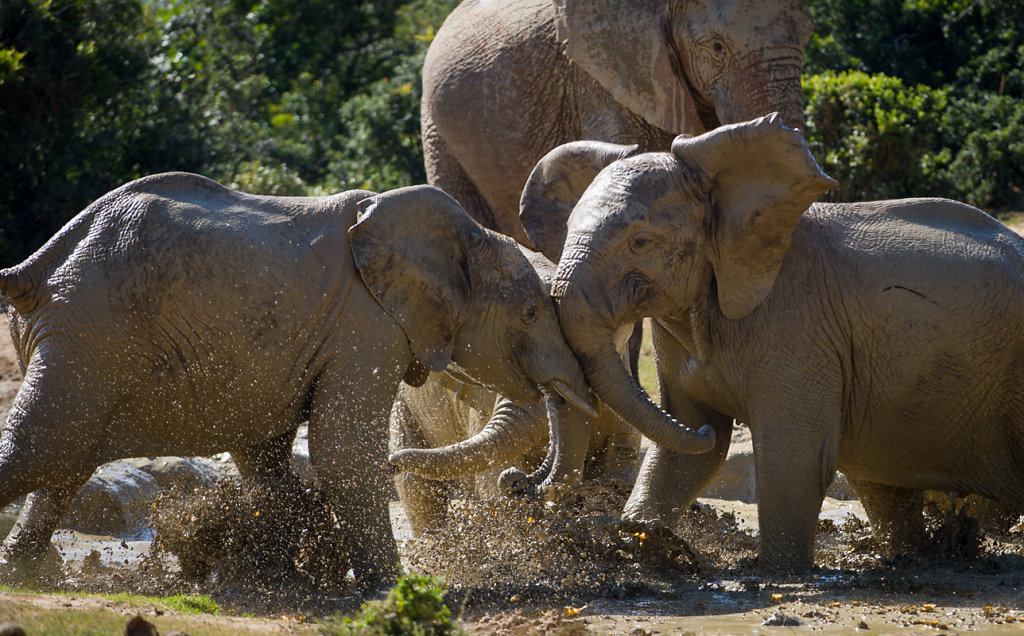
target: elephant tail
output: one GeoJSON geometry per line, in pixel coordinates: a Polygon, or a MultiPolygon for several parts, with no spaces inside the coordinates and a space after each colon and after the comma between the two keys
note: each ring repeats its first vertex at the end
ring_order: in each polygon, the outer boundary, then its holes
{"type": "Polygon", "coordinates": [[[542,443],[547,435],[548,429],[546,413],[542,405],[519,405],[502,398],[482,431],[465,440],[448,446],[429,449],[405,448],[390,455],[389,462],[402,471],[409,472],[428,479],[444,480],[470,477],[491,467],[506,464],[522,457],[526,452],[542,443]]]}

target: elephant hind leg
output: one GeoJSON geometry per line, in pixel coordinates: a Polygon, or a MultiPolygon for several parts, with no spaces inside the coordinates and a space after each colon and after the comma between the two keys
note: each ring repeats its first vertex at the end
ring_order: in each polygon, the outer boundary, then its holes
{"type": "Polygon", "coordinates": [[[925,545],[925,531],[923,515],[924,491],[891,486],[854,478],[847,474],[848,481],[856,492],[864,507],[870,522],[873,536],[881,545],[882,553],[888,556],[918,553],[925,545]]]}
{"type": "MultiPolygon", "coordinates": [[[[99,463],[96,459],[103,438],[89,433],[103,428],[96,414],[110,415],[93,402],[81,399],[87,393],[72,385],[62,384],[55,386],[30,366],[26,379],[18,393],[0,436],[0,506],[5,506],[21,496],[43,488],[71,488],[75,491],[89,478],[99,463]]],[[[48,498],[53,504],[65,498],[53,496],[48,498]]]]}

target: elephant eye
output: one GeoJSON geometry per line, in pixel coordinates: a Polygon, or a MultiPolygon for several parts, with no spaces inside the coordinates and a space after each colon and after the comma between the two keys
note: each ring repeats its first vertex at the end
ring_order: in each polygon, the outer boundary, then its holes
{"type": "Polygon", "coordinates": [[[638,254],[649,248],[653,243],[654,237],[650,233],[640,232],[631,237],[630,242],[630,250],[634,253],[638,254]]]}
{"type": "Polygon", "coordinates": [[[529,301],[524,307],[521,314],[521,320],[525,326],[532,324],[536,321],[538,316],[537,311],[537,304],[533,301],[529,301]]]}

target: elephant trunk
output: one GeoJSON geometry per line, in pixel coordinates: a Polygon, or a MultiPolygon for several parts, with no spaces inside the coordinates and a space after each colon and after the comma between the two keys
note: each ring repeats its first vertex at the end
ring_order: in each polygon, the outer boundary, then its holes
{"type": "Polygon", "coordinates": [[[507,399],[501,399],[484,428],[468,439],[447,446],[430,449],[405,448],[389,456],[389,463],[401,470],[429,479],[439,480],[465,478],[470,477],[493,466],[506,464],[522,457],[526,452],[542,443],[547,429],[545,412],[542,404],[520,405],[507,399]]]}
{"type": "Polygon", "coordinates": [[[804,100],[801,79],[803,60],[801,50],[783,47],[761,52],[757,60],[739,69],[734,79],[730,93],[734,98],[718,100],[717,117],[722,124],[743,122],[775,112],[779,113],[786,126],[803,130],[805,126],[804,100]]]}
{"type": "Polygon", "coordinates": [[[657,444],[682,453],[693,454],[711,451],[715,442],[715,433],[711,427],[705,426],[698,431],[688,429],[652,402],[649,396],[627,370],[614,345],[615,321],[605,316],[592,305],[595,301],[587,298],[585,290],[601,290],[598,280],[583,280],[590,278],[580,271],[589,269],[588,264],[570,258],[563,258],[559,271],[560,276],[553,293],[559,300],[560,321],[566,338],[579,360],[587,381],[598,397],[619,416],[657,444]]]}
{"type": "Polygon", "coordinates": [[[517,468],[507,469],[499,478],[499,488],[505,494],[523,494],[530,495],[543,494],[550,500],[554,500],[581,479],[589,446],[591,423],[584,413],[559,396],[546,391],[546,403],[550,428],[548,454],[540,467],[529,476],[517,468]]]}

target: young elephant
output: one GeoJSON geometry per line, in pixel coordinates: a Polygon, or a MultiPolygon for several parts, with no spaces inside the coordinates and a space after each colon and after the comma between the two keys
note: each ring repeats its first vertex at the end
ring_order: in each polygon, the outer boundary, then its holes
{"type": "Polygon", "coordinates": [[[447,194],[426,185],[379,194],[356,190],[327,197],[283,198],[245,195],[193,174],[168,173],[133,181],[94,202],[24,263],[0,272],[0,290],[10,303],[11,333],[26,377],[0,437],[0,506],[32,492],[16,528],[5,543],[11,557],[33,557],[43,550],[70,499],[98,465],[118,458],[155,455],[201,455],[230,450],[245,480],[283,479],[295,426],[308,418],[311,461],[337,512],[359,585],[372,590],[395,579],[399,559],[388,515],[387,418],[400,380],[423,382],[429,369],[439,371],[451,364],[476,381],[528,404],[544,392],[589,409],[583,377],[559,330],[553,304],[534,271],[512,240],[481,228],[447,194]]]}
{"type": "MultiPolygon", "coordinates": [[[[605,406],[588,414],[550,403],[550,415],[545,403],[521,404],[479,386],[442,374],[433,374],[422,387],[401,386],[391,414],[390,463],[403,471],[396,478],[397,489],[415,535],[445,525],[452,480],[463,480],[468,491],[483,499],[513,492],[554,496],[575,484],[584,474],[578,469],[586,462],[586,477],[601,478],[623,488],[631,488],[636,476],[641,435],[605,406]],[[544,453],[550,427],[556,436],[570,430],[572,443],[560,446],[561,456],[544,453]],[[528,476],[519,467],[534,469],[528,476]]],[[[547,291],[555,277],[556,265],[541,254],[521,247],[547,291]]]]}
{"type": "Polygon", "coordinates": [[[683,456],[689,448],[655,447],[648,453],[624,513],[628,518],[671,522],[711,482],[726,458],[734,418],[749,423],[753,435],[761,542],[760,565],[767,569],[798,569],[812,566],[816,519],[824,494],[837,469],[844,471],[861,497],[875,533],[895,551],[917,548],[923,537],[922,504],[924,490],[978,494],[1017,506],[1024,503],[1024,244],[1018,236],[979,210],[945,199],[918,199],[808,206],[835,183],[820,172],[800,135],[773,116],[674,141],[672,153],[644,154],[610,162],[609,148],[584,142],[551,152],[524,193],[538,214],[548,192],[554,193],[548,209],[566,208],[566,190],[577,186],[554,290],[563,330],[596,394],[629,422],[651,421],[713,427],[718,437],[711,453],[683,456]],[[664,413],[652,404],[616,362],[613,331],[644,316],[651,316],[664,413]]]}

